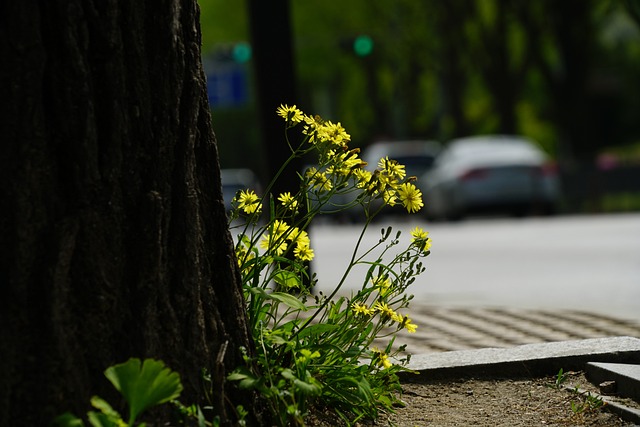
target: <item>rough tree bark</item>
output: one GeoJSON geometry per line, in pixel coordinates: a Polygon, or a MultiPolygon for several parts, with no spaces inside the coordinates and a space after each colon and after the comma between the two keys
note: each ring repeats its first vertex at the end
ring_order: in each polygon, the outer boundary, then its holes
{"type": "Polygon", "coordinates": [[[65,0],[1,2],[0,13],[0,123],[2,146],[0,158],[0,197],[3,207],[0,216],[0,425],[48,425],[53,416],[67,410],[84,413],[91,394],[109,395],[110,386],[101,374],[106,367],[135,356],[160,358],[180,374],[185,387],[184,402],[202,402],[204,386],[200,373],[203,368],[211,372],[215,410],[227,420],[234,418],[229,403],[250,406],[248,398],[224,383],[224,376],[242,361],[239,346],[251,346],[222,198],[217,151],[211,126],[203,72],[200,61],[200,27],[196,0],[123,1],[65,0]]]}

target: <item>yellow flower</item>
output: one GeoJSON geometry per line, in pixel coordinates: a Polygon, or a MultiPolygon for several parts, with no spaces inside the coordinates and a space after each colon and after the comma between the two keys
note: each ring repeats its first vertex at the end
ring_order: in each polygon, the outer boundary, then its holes
{"type": "Polygon", "coordinates": [[[413,323],[409,317],[410,316],[404,316],[397,314],[393,317],[393,320],[400,324],[400,326],[405,328],[409,333],[415,333],[417,329],[417,325],[413,323]]]}
{"type": "Polygon", "coordinates": [[[383,367],[381,368],[387,369],[393,366],[389,359],[388,355],[386,354],[382,351],[376,348],[374,348],[373,350],[372,348],[373,356],[373,361],[379,365],[377,366],[383,367]]]}
{"type": "Polygon", "coordinates": [[[371,279],[373,285],[378,288],[382,291],[387,291],[391,286],[391,280],[387,277],[382,277],[376,276],[371,279]]]}
{"type": "Polygon", "coordinates": [[[412,241],[420,251],[429,251],[431,247],[432,240],[428,236],[430,232],[424,231],[421,227],[416,227],[411,231],[412,241]]]}
{"type": "Polygon", "coordinates": [[[346,146],[350,140],[350,135],[346,131],[341,125],[340,123],[335,124],[330,121],[325,121],[318,129],[318,138],[324,141],[327,141],[334,145],[341,146],[346,146]]]}
{"type": "Polygon", "coordinates": [[[310,239],[307,232],[303,230],[300,230],[296,227],[295,226],[287,237],[290,240],[295,243],[299,245],[308,246],[310,246],[310,239]]]}
{"type": "Polygon", "coordinates": [[[330,149],[329,153],[332,157],[332,161],[333,165],[327,168],[327,172],[339,175],[348,176],[355,172],[356,170],[361,168],[366,163],[359,159],[357,154],[359,150],[355,149],[353,150],[347,151],[337,154],[330,149]]]}
{"type": "Polygon", "coordinates": [[[332,183],[327,177],[325,173],[319,171],[314,167],[310,167],[306,173],[306,177],[310,179],[309,183],[313,189],[320,191],[330,191],[332,187],[332,183]]]}
{"type": "Polygon", "coordinates": [[[288,231],[290,227],[286,222],[276,219],[270,228],[272,234],[276,235],[279,237],[283,234],[288,231]]]}
{"type": "Polygon", "coordinates": [[[302,112],[295,105],[291,106],[286,106],[288,105],[281,104],[281,106],[277,108],[276,112],[280,116],[289,122],[293,124],[297,124],[302,121],[304,116],[302,112]]]}
{"type": "Polygon", "coordinates": [[[303,120],[305,123],[302,133],[309,136],[309,143],[314,144],[317,142],[318,136],[318,130],[322,125],[323,122],[320,116],[310,116],[304,115],[303,120]]]}
{"type": "Polygon", "coordinates": [[[399,314],[394,312],[394,313],[391,318],[392,320],[393,321],[398,323],[401,325],[402,325],[404,317],[403,316],[399,314]]]}
{"type": "Polygon", "coordinates": [[[412,231],[411,229],[412,242],[414,242],[418,240],[423,240],[427,239],[429,233],[418,226],[416,226],[412,231]]]}
{"type": "Polygon", "coordinates": [[[412,323],[410,323],[410,319],[409,321],[405,323],[404,327],[406,328],[409,333],[415,333],[417,329],[417,325],[412,323]]]}
{"type": "Polygon", "coordinates": [[[402,203],[409,213],[416,212],[420,210],[424,205],[422,199],[422,194],[420,190],[410,183],[404,183],[398,188],[397,193],[402,203]]]}
{"type": "Polygon", "coordinates": [[[378,312],[384,317],[388,318],[393,319],[396,314],[394,310],[391,308],[384,302],[383,302],[378,301],[374,304],[373,309],[378,312]]]}
{"type": "Polygon", "coordinates": [[[397,201],[397,195],[396,191],[390,190],[385,190],[383,193],[383,199],[384,203],[390,206],[395,206],[395,205],[397,201]]]}
{"type": "Polygon", "coordinates": [[[294,250],[294,253],[295,257],[302,261],[311,261],[314,257],[314,251],[308,245],[298,244],[294,250]]]}
{"type": "Polygon", "coordinates": [[[370,316],[373,315],[374,311],[372,309],[368,308],[366,304],[362,304],[354,302],[352,305],[352,311],[357,314],[366,316],[370,316]]]}
{"type": "Polygon", "coordinates": [[[268,251],[273,251],[277,255],[281,255],[287,250],[288,246],[287,242],[283,239],[274,236],[267,233],[263,237],[260,243],[261,248],[268,251]]]}
{"type": "Polygon", "coordinates": [[[234,199],[235,202],[238,203],[237,208],[243,210],[247,214],[260,213],[262,206],[259,201],[259,199],[255,192],[251,190],[241,190],[240,192],[234,199]]]}
{"type": "Polygon", "coordinates": [[[404,165],[400,164],[395,160],[385,157],[381,158],[378,164],[378,168],[384,173],[384,175],[388,176],[390,181],[397,180],[402,180],[406,176],[405,167],[404,165]]]}
{"type": "Polygon", "coordinates": [[[268,232],[264,234],[260,245],[264,250],[276,252],[276,255],[282,255],[287,250],[288,246],[283,236],[290,227],[286,222],[278,220],[274,220],[270,227],[268,232]]]}
{"type": "Polygon", "coordinates": [[[384,354],[380,354],[379,364],[385,369],[392,367],[392,363],[389,360],[388,355],[384,354]]]}
{"type": "Polygon", "coordinates": [[[278,199],[286,209],[290,210],[294,212],[297,211],[298,206],[298,202],[295,198],[291,196],[290,192],[286,192],[279,195],[278,199]]]}
{"type": "MultiPolygon", "coordinates": [[[[371,180],[373,176],[371,172],[367,170],[362,168],[357,168],[354,172],[357,182],[356,187],[361,188],[366,188],[371,180]]],[[[362,166],[366,166],[365,162],[362,166]]]]}

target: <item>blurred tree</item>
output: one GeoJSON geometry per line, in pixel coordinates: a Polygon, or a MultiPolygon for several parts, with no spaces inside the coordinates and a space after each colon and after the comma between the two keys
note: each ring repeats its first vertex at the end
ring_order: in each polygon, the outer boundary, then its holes
{"type": "Polygon", "coordinates": [[[204,54],[214,51],[219,44],[224,43],[230,43],[240,41],[249,41],[248,3],[244,1],[212,0],[200,0],[201,15],[200,19],[202,27],[202,50],[204,54]]]}
{"type": "Polygon", "coordinates": [[[626,10],[630,17],[635,21],[636,25],[640,27],[640,2],[637,0],[624,0],[623,3],[626,10]]]}
{"type": "MultiPolygon", "coordinates": [[[[68,410],[83,414],[92,395],[113,396],[113,391],[101,373],[106,367],[134,356],[162,359],[182,376],[184,401],[206,404],[205,392],[225,425],[232,425],[236,404],[244,404],[259,419],[262,405],[254,397],[227,384],[226,375],[243,362],[241,347],[252,350],[239,278],[222,199],[217,153],[211,126],[201,62],[197,3],[193,0],[107,3],[78,0],[52,0],[45,2],[3,2],[0,11],[0,120],[5,142],[0,160],[0,195],[5,206],[0,217],[0,361],[0,425],[48,426],[54,416],[68,410]],[[203,368],[211,375],[211,384],[203,380],[203,368]]],[[[160,425],[167,421],[166,412],[153,424],[160,425]]]]}
{"type": "Polygon", "coordinates": [[[516,114],[516,105],[524,85],[529,63],[529,55],[523,54],[524,48],[516,42],[520,41],[518,36],[516,23],[511,15],[512,3],[523,5],[523,2],[503,1],[485,1],[483,2],[471,2],[468,6],[471,15],[470,22],[471,31],[478,37],[469,37],[477,43],[468,50],[472,62],[479,65],[481,75],[492,100],[493,110],[498,118],[497,132],[505,134],[514,134],[518,132],[518,126],[516,114]]]}
{"type": "MultiPolygon", "coordinates": [[[[594,55],[594,29],[590,14],[592,3],[588,0],[569,0],[562,2],[548,1],[544,2],[544,14],[538,15],[540,27],[545,28],[548,24],[548,35],[556,48],[553,56],[547,55],[539,48],[537,55],[537,67],[541,72],[548,86],[548,94],[553,116],[559,133],[560,156],[569,159],[573,157],[589,157],[594,155],[597,144],[589,127],[593,122],[589,120],[588,103],[588,80],[594,55]]],[[[543,43],[531,44],[542,48],[543,43]]]]}
{"type": "Polygon", "coordinates": [[[470,7],[469,3],[455,2],[436,2],[431,5],[436,11],[437,22],[440,42],[440,48],[438,52],[439,76],[442,88],[443,116],[445,129],[441,135],[446,139],[469,135],[470,127],[464,111],[464,104],[466,84],[468,73],[465,69],[464,57],[465,43],[464,30],[470,7]]]}
{"type": "Polygon", "coordinates": [[[327,117],[340,119],[352,134],[355,145],[365,145],[378,136],[401,138],[406,136],[437,137],[445,141],[456,136],[491,132],[524,133],[537,139],[553,154],[559,153],[563,157],[590,158],[606,144],[616,145],[640,138],[636,117],[640,104],[632,89],[638,87],[637,71],[640,66],[637,37],[619,15],[622,9],[632,21],[637,5],[635,1],[585,0],[552,1],[487,0],[417,1],[352,0],[346,3],[322,0],[292,1],[293,40],[299,81],[298,92],[302,104],[327,117]],[[375,41],[373,54],[363,58],[341,47],[341,42],[364,33],[375,41]]]}
{"type": "MultiPolygon", "coordinates": [[[[261,129],[261,138],[267,161],[267,182],[271,182],[291,155],[291,151],[285,140],[282,119],[276,115],[276,108],[282,104],[294,105],[299,104],[296,93],[296,76],[295,78],[289,0],[275,0],[268,2],[260,0],[248,0],[248,6],[254,69],[257,90],[258,122],[261,129]]],[[[302,159],[295,158],[279,177],[271,191],[275,196],[286,191],[297,193],[300,185],[297,173],[302,170],[302,159]]]]}

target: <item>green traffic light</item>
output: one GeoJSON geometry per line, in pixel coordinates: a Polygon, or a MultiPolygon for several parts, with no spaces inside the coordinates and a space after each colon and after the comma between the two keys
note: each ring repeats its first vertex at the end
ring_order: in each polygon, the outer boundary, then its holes
{"type": "Polygon", "coordinates": [[[252,52],[250,44],[245,42],[241,42],[234,45],[232,51],[232,56],[234,61],[240,63],[244,63],[250,60],[252,55],[252,52]]]}
{"type": "Polygon", "coordinates": [[[367,56],[371,54],[373,50],[373,41],[371,37],[364,35],[360,35],[354,39],[353,45],[353,49],[356,55],[362,57],[367,56]]]}

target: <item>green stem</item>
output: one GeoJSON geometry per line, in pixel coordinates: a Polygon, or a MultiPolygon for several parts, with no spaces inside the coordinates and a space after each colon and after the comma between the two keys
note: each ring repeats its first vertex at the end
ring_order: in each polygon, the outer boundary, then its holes
{"type": "Polygon", "coordinates": [[[326,307],[343,285],[350,272],[355,265],[356,255],[364,237],[366,231],[373,217],[369,217],[366,221],[362,231],[359,236],[348,266],[340,281],[333,291],[311,317],[308,318],[303,324],[291,337],[291,339],[295,338],[298,334],[301,331],[311,323],[326,307]]]}

